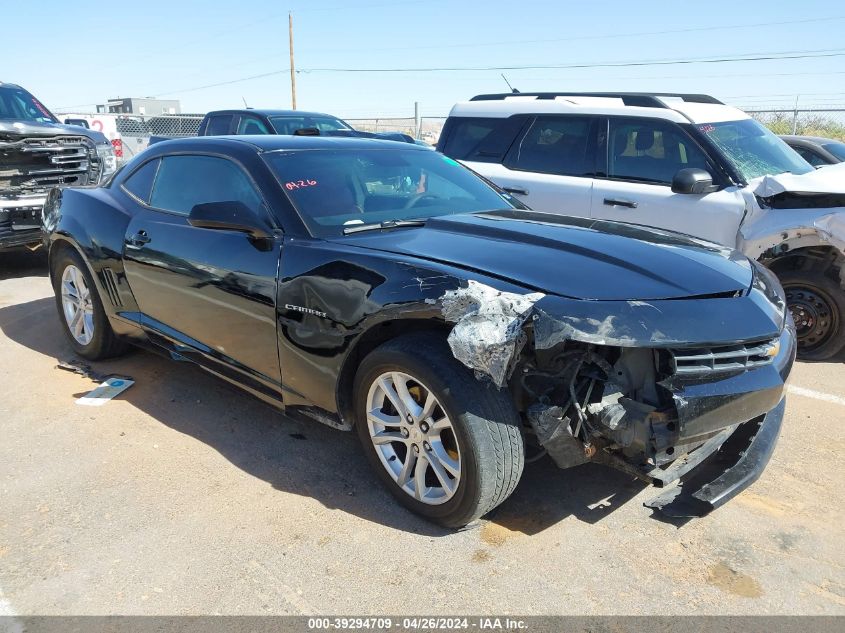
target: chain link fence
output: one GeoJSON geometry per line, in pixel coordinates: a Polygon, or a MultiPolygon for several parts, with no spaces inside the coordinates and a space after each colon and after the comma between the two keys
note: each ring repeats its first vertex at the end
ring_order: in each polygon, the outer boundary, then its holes
{"type": "Polygon", "coordinates": [[[768,127],[778,135],[796,135],[817,136],[841,140],[845,140],[845,108],[826,109],[745,109],[748,114],[768,127]]]}
{"type": "MultiPolygon", "coordinates": [[[[92,113],[66,113],[59,115],[61,121],[80,124],[103,133],[113,144],[121,162],[129,160],[148,147],[152,137],[188,137],[197,135],[204,114],[158,115],[154,116],[129,114],[92,113]]],[[[376,117],[366,118],[345,119],[354,129],[370,132],[400,132],[421,140],[431,145],[436,144],[445,121],[446,117],[421,117],[418,125],[414,117],[376,117]]]]}
{"type": "Polygon", "coordinates": [[[344,120],[357,130],[369,132],[400,132],[422,140],[432,145],[436,143],[447,117],[421,117],[419,123],[419,129],[417,129],[417,123],[414,117],[386,117],[384,118],[348,118],[344,120]]]}
{"type": "MultiPolygon", "coordinates": [[[[59,118],[77,123],[84,122],[88,127],[102,132],[113,142],[123,161],[128,160],[147,148],[151,137],[185,137],[197,135],[204,114],[161,115],[153,116],[94,113],[82,114],[64,114],[59,118]]],[[[807,109],[774,109],[746,109],[747,113],[771,129],[777,134],[794,134],[816,136],[845,140],[845,108],[807,109]]],[[[431,145],[436,144],[447,117],[420,117],[419,122],[413,117],[373,117],[369,118],[351,118],[345,120],[356,129],[369,132],[400,132],[417,138],[431,145]]]]}

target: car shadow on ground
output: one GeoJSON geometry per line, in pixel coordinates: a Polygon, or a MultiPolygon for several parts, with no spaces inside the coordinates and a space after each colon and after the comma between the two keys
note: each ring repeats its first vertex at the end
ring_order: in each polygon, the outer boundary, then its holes
{"type": "MultiPolygon", "coordinates": [[[[132,377],[137,383],[118,397],[177,432],[196,438],[224,456],[231,464],[283,491],[315,499],[328,508],[339,509],[359,517],[400,530],[432,536],[451,534],[405,511],[380,485],[361,451],[354,434],[340,432],[311,421],[289,417],[192,365],[139,351],[117,359],[90,364],[98,375],[118,374],[132,377]]],[[[628,475],[591,463],[562,472],[547,458],[528,466],[513,496],[487,518],[512,531],[534,535],[570,516],[593,525],[637,495],[646,486],[628,475]]],[[[8,339],[46,356],[49,363],[75,358],[62,332],[52,297],[0,308],[0,328],[8,339]]],[[[67,393],[67,407],[74,407],[74,400],[88,390],[88,383],[77,393],[67,393]]]]}
{"type": "Polygon", "coordinates": [[[0,252],[0,281],[9,279],[36,276],[46,276],[48,271],[47,266],[47,257],[46,252],[42,249],[32,251],[22,248],[3,252],[0,252]]]}

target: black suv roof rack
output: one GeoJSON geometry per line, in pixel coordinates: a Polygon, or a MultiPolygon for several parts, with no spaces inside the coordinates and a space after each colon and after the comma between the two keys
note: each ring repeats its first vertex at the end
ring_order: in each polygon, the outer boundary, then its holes
{"type": "Polygon", "coordinates": [[[659,93],[629,92],[521,92],[519,93],[502,93],[477,95],[470,101],[488,101],[503,100],[509,97],[517,97],[522,96],[535,97],[539,100],[552,100],[558,97],[599,97],[620,98],[625,105],[631,106],[664,108],[668,107],[659,98],[664,97],[679,98],[686,102],[723,105],[723,103],[711,96],[703,94],[659,93]]]}

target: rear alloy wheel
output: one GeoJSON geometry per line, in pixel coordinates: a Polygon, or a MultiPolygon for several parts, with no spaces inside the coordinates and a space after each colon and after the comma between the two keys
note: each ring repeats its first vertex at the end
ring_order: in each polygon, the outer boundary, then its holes
{"type": "Polygon", "coordinates": [[[93,338],[94,330],[94,312],[91,292],[81,272],[76,266],[71,264],[67,266],[62,274],[61,285],[61,302],[66,323],[69,333],[80,346],[87,346],[93,338]]]}
{"type": "Polygon", "coordinates": [[[524,448],[519,419],[507,390],[498,390],[489,382],[480,381],[452,356],[444,336],[432,334],[414,334],[391,340],[372,351],[361,363],[355,378],[354,399],[356,429],[368,459],[385,485],[399,502],[418,514],[447,527],[462,527],[490,511],[504,501],[515,489],[524,467],[524,448]]]}
{"type": "Polygon", "coordinates": [[[804,360],[824,360],[836,355],[845,345],[845,290],[837,283],[820,272],[812,271],[795,271],[785,270],[778,275],[785,292],[788,306],[796,326],[798,345],[797,356],[804,360]]]}
{"type": "Polygon", "coordinates": [[[75,352],[86,359],[93,360],[103,359],[117,355],[125,351],[127,345],[115,335],[108,320],[94,282],[86,265],[79,253],[66,247],[56,254],[52,266],[52,277],[58,312],[66,335],[75,352]]]}

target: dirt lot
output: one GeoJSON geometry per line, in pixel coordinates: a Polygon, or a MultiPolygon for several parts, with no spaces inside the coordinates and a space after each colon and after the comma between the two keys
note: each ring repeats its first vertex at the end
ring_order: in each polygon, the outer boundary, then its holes
{"type": "Polygon", "coordinates": [[[0,375],[6,396],[0,404],[0,614],[288,614],[297,613],[394,614],[495,613],[546,614],[845,614],[845,363],[799,364],[795,369],[783,433],[770,467],[752,488],[710,516],[681,525],[657,521],[641,503],[655,493],[625,476],[592,464],[564,473],[545,463],[530,466],[515,495],[481,525],[455,534],[439,530],[403,510],[378,486],[352,436],[319,425],[293,421],[197,369],[142,352],[94,366],[99,372],[131,375],[138,384],[102,408],[77,406],[74,400],[95,386],[89,379],[55,369],[57,359],[72,358],[61,332],[42,256],[0,257],[0,375]]]}

